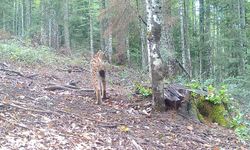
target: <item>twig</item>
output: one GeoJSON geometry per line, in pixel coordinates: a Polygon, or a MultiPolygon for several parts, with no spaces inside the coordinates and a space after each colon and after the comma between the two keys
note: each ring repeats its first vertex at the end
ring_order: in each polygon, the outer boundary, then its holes
{"type": "Polygon", "coordinates": [[[24,125],[13,122],[9,121],[9,119],[5,119],[5,117],[1,115],[0,114],[0,119],[4,121],[14,125],[25,129],[30,130],[30,128],[24,125]]]}
{"type": "Polygon", "coordinates": [[[138,15],[138,18],[142,21],[145,26],[147,26],[147,24],[145,20],[143,19],[141,15],[138,15]]]}
{"type": "Polygon", "coordinates": [[[195,141],[195,142],[204,144],[207,142],[203,140],[195,137],[190,136],[182,135],[182,137],[187,139],[191,141],[195,141]]]}
{"type": "Polygon", "coordinates": [[[17,105],[13,103],[7,105],[14,107],[28,111],[31,111],[41,113],[48,113],[60,115],[58,113],[51,111],[46,110],[42,110],[34,109],[26,108],[22,106],[17,105]]]}
{"type": "Polygon", "coordinates": [[[44,90],[50,91],[63,90],[68,90],[68,88],[62,86],[56,85],[54,86],[52,86],[44,88],[44,90]]]}
{"type": "Polygon", "coordinates": [[[80,89],[80,91],[85,92],[94,92],[94,89],[80,89]]]}
{"type": "Polygon", "coordinates": [[[71,80],[68,84],[68,85],[75,86],[79,83],[80,83],[79,79],[78,81],[71,80]]]}
{"type": "Polygon", "coordinates": [[[4,63],[0,63],[0,67],[1,65],[4,69],[4,67],[9,67],[4,63]]]}
{"type": "Polygon", "coordinates": [[[187,75],[189,80],[191,80],[191,77],[189,73],[188,72],[180,62],[176,59],[175,60],[175,61],[179,66],[186,74],[187,75]]]}
{"type": "Polygon", "coordinates": [[[75,86],[69,85],[55,85],[48,87],[44,88],[44,90],[50,91],[63,90],[76,89],[80,89],[80,88],[75,86]]]}
{"type": "Polygon", "coordinates": [[[40,74],[32,74],[34,75],[30,75],[25,78],[27,78],[31,79],[39,75],[40,74]]]}
{"type": "Polygon", "coordinates": [[[76,72],[84,72],[82,71],[92,72],[90,70],[80,67],[74,68],[73,66],[72,68],[62,69],[55,69],[59,71],[69,72],[67,73],[76,72]]]}
{"type": "Polygon", "coordinates": [[[9,72],[9,73],[13,73],[22,77],[24,77],[24,75],[19,72],[11,70],[1,68],[0,71],[9,72]]]}
{"type": "Polygon", "coordinates": [[[70,136],[78,139],[81,138],[87,141],[90,141],[90,139],[86,137],[85,136],[80,134],[72,133],[66,131],[62,131],[57,133],[60,135],[65,136],[70,136]]]}
{"type": "Polygon", "coordinates": [[[109,125],[99,124],[98,126],[106,128],[116,128],[120,125],[117,124],[115,124],[109,125]]]}
{"type": "Polygon", "coordinates": [[[130,138],[131,137],[128,137],[131,141],[134,146],[137,150],[143,150],[143,149],[135,140],[130,138]]]}
{"type": "Polygon", "coordinates": [[[72,89],[80,89],[80,88],[75,86],[69,85],[64,85],[64,87],[72,89]]]}

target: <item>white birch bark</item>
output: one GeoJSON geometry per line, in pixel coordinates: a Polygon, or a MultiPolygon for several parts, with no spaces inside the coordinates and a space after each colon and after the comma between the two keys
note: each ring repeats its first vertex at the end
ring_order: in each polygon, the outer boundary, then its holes
{"type": "Polygon", "coordinates": [[[147,34],[148,32],[147,39],[147,43],[148,53],[150,60],[149,59],[150,66],[150,70],[152,89],[153,93],[152,102],[153,105],[155,110],[162,111],[166,110],[165,103],[163,97],[163,88],[162,84],[163,74],[162,68],[163,64],[161,57],[159,47],[160,49],[161,29],[161,17],[160,19],[161,13],[161,5],[160,0],[146,0],[147,14],[147,34]]]}
{"type": "Polygon", "coordinates": [[[24,33],[25,32],[24,29],[25,31],[24,27],[25,29],[24,24],[24,5],[22,0],[21,2],[21,37],[24,37],[24,33]]]}
{"type": "Polygon", "coordinates": [[[70,45],[70,40],[69,25],[69,8],[68,4],[69,6],[69,2],[68,0],[64,0],[64,30],[65,46],[69,55],[71,53],[70,48],[71,48],[70,45]]]}
{"type": "Polygon", "coordinates": [[[112,63],[112,56],[113,52],[112,43],[112,31],[110,31],[108,37],[108,51],[109,63],[112,63]]]}
{"type": "Polygon", "coordinates": [[[125,43],[125,45],[127,53],[127,59],[128,65],[129,67],[131,63],[130,56],[129,42],[129,31],[126,36],[125,43]]]}
{"type": "Polygon", "coordinates": [[[91,12],[92,14],[91,9],[91,5],[92,1],[90,0],[89,1],[89,29],[90,27],[89,31],[90,45],[90,50],[93,58],[94,54],[93,41],[93,23],[92,16],[91,12]]]}

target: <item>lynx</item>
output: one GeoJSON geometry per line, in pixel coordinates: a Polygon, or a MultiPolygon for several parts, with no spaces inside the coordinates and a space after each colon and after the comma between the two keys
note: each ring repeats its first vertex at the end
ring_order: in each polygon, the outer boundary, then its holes
{"type": "Polygon", "coordinates": [[[104,51],[103,53],[100,49],[93,57],[91,61],[92,73],[92,83],[94,87],[96,96],[97,102],[98,105],[102,104],[102,99],[105,99],[106,97],[106,86],[105,73],[104,60],[104,51]]]}

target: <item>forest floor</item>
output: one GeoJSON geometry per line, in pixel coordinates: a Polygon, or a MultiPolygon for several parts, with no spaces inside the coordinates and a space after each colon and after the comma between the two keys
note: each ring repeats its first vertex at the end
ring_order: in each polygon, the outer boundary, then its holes
{"type": "Polygon", "coordinates": [[[151,150],[158,149],[215,149],[213,150],[222,149],[249,149],[249,143],[243,142],[238,139],[232,130],[221,127],[215,124],[203,124],[183,117],[174,111],[170,111],[162,113],[154,113],[150,115],[146,113],[151,108],[149,99],[143,99],[134,93],[132,83],[137,80],[141,80],[140,75],[131,70],[126,70],[123,68],[116,68],[108,73],[108,77],[107,91],[108,99],[104,100],[103,105],[96,105],[95,95],[90,84],[90,75],[89,66],[55,66],[45,67],[18,65],[17,63],[0,63],[0,149],[17,149],[22,150],[36,149],[40,150],[45,149],[70,149],[74,150],[101,149],[134,149],[138,150],[147,149],[151,150]]]}

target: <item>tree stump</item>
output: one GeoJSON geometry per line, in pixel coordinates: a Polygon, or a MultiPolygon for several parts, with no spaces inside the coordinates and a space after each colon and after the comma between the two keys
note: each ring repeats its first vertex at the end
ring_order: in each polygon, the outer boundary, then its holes
{"type": "MultiPolygon", "coordinates": [[[[165,103],[167,110],[175,110],[183,116],[187,118],[190,118],[194,120],[199,121],[198,115],[199,113],[197,109],[195,104],[191,101],[191,92],[196,92],[192,90],[191,90],[184,86],[179,84],[170,84],[164,88],[164,97],[165,103]]],[[[198,91],[197,93],[199,93],[198,91]]],[[[204,94],[203,92],[202,94],[204,94]]]]}

